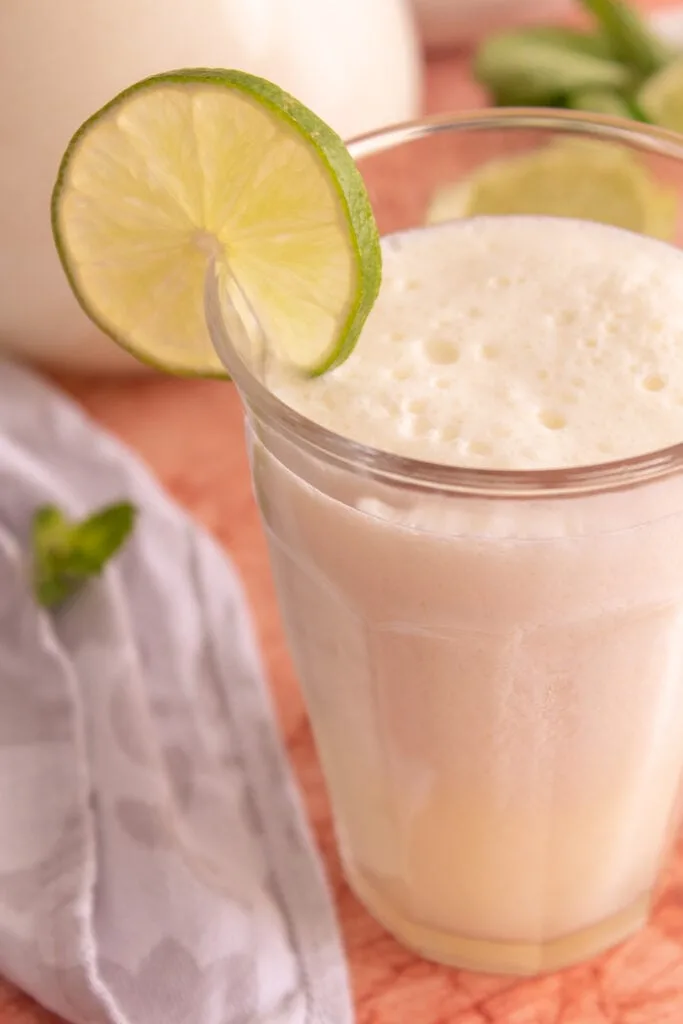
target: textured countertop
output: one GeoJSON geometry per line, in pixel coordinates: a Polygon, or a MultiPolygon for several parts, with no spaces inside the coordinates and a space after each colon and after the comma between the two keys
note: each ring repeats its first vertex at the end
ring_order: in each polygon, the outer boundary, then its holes
{"type": "MultiPolygon", "coordinates": [[[[331,879],[348,953],[359,1024],[681,1024],[683,1020],[683,845],[678,853],[652,923],[642,934],[595,962],[542,979],[524,980],[479,976],[429,965],[400,948],[364,911],[344,884],[334,846],[329,809],[306,715],[286,649],[269,572],[266,550],[250,488],[239,404],[232,385],[152,378],[132,381],[62,381],[92,415],[140,453],[173,495],[222,542],[243,576],[256,619],[282,730],[331,879]]],[[[466,54],[431,60],[428,70],[428,106],[433,111],[480,105],[482,97],[469,78],[466,54]]],[[[56,1018],[0,980],[0,1024],[56,1024],[56,1018]]],[[[671,6],[667,3],[651,2],[645,6],[671,6]]]]}

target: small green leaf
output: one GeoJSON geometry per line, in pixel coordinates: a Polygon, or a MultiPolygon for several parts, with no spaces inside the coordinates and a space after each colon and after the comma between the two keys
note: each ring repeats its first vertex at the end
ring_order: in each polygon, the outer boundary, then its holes
{"type": "Polygon", "coordinates": [[[668,48],[651,30],[634,6],[622,0],[581,0],[584,9],[595,17],[615,54],[622,61],[644,75],[649,75],[665,66],[673,56],[668,48]]]}
{"type": "Polygon", "coordinates": [[[45,506],[38,509],[34,515],[32,535],[34,568],[34,593],[39,603],[46,607],[56,607],[79,590],[90,577],[100,574],[104,567],[119,550],[133,529],[136,513],[134,506],[125,501],[99,510],[80,522],[71,522],[56,506],[45,506]]]}
{"type": "Polygon", "coordinates": [[[634,119],[634,111],[627,99],[616,91],[588,89],[579,91],[570,95],[567,101],[567,106],[571,109],[596,113],[619,117],[627,119],[634,119]]]}
{"type": "Polygon", "coordinates": [[[568,94],[590,88],[628,90],[634,84],[632,72],[622,64],[587,53],[569,49],[552,41],[536,38],[524,32],[505,32],[489,37],[481,46],[476,57],[474,69],[477,79],[490,90],[497,103],[505,105],[552,106],[560,104],[568,94]]]}
{"type": "Polygon", "coordinates": [[[567,27],[555,25],[533,25],[508,34],[527,41],[548,43],[562,49],[587,55],[607,60],[615,60],[616,56],[607,38],[600,32],[587,32],[567,27]]]}

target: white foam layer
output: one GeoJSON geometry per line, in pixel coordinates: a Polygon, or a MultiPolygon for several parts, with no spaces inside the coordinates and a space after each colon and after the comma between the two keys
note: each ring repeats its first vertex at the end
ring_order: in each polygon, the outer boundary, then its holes
{"type": "Polygon", "coordinates": [[[340,368],[314,381],[291,378],[279,369],[268,384],[290,406],[337,433],[384,450],[445,464],[516,469],[585,465],[645,453],[683,440],[683,253],[662,243],[604,225],[554,218],[507,217],[454,222],[389,237],[384,243],[384,280],[381,293],[354,353],[340,368]]]}

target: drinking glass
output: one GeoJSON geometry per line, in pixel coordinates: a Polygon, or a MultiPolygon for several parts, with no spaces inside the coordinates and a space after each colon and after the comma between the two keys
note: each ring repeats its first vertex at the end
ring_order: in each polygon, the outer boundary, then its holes
{"type": "MultiPolygon", "coordinates": [[[[340,853],[349,884],[366,907],[398,940],[429,959],[472,969],[527,974],[557,969],[603,951],[640,928],[648,916],[677,824],[683,764],[683,445],[619,461],[606,450],[604,463],[559,470],[507,471],[446,466],[401,457],[339,437],[287,407],[268,390],[265,364],[234,341],[242,328],[222,280],[210,273],[206,291],[208,325],[243,399],[254,489],[266,533],[279,604],[331,798],[340,853]]],[[[422,227],[434,192],[494,160],[572,139],[588,140],[609,158],[621,147],[637,155],[656,179],[675,190],[682,175],[683,140],[646,126],[566,112],[493,110],[399,126],[352,142],[382,234],[422,227]]],[[[543,215],[548,189],[541,187],[518,212],[543,215]]]]}

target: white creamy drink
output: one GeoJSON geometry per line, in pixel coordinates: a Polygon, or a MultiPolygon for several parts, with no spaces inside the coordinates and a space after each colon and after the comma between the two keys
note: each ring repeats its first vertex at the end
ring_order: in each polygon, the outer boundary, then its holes
{"type": "MultiPolygon", "coordinates": [[[[676,820],[683,751],[683,481],[676,474],[634,485],[539,496],[465,494],[411,483],[411,465],[394,485],[376,480],[358,457],[356,472],[306,453],[264,429],[253,447],[254,476],[295,664],[304,687],[332,799],[344,864],[351,884],[367,906],[398,938],[433,959],[486,970],[531,972],[563,966],[611,945],[643,923],[676,820]]],[[[415,231],[385,239],[383,289],[355,352],[342,367],[314,381],[273,373],[267,383],[283,401],[309,419],[349,439],[414,459],[476,469],[532,470],[569,468],[644,454],[683,441],[683,254],[673,248],[618,229],[570,220],[513,217],[476,219],[415,231]]]]}

